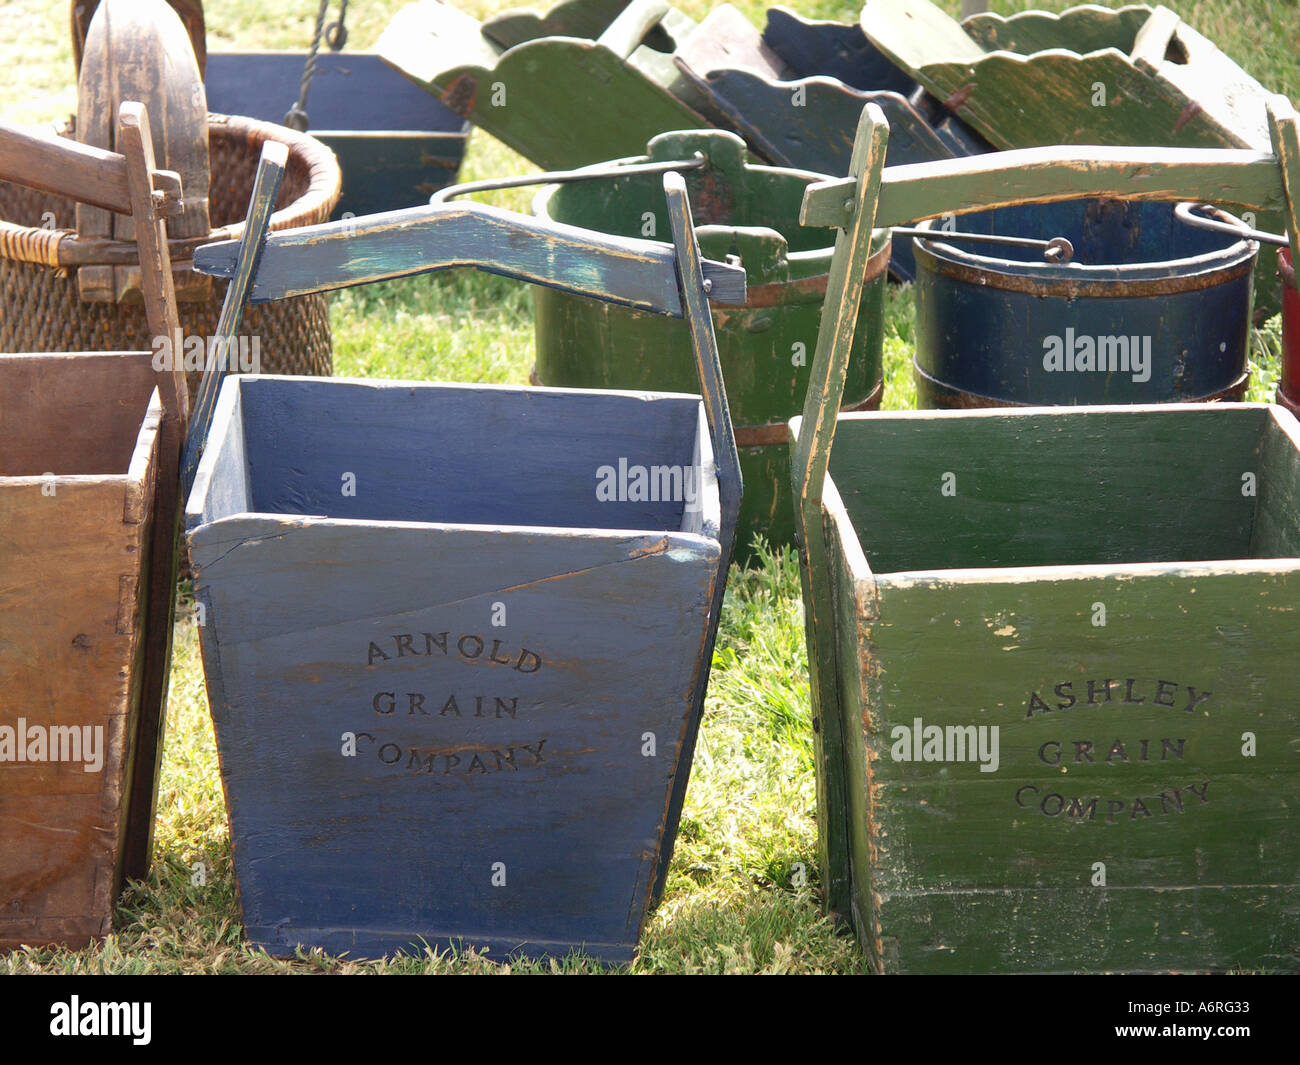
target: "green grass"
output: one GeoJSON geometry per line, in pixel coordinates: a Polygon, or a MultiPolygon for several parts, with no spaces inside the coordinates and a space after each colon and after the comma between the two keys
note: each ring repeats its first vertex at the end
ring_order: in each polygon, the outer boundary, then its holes
{"type": "MultiPolygon", "coordinates": [[[[649,922],[633,972],[856,972],[865,967],[852,939],[831,927],[817,906],[815,807],[808,686],[797,565],[792,554],[762,551],[756,566],[731,572],[707,706],[665,898],[649,922]]],[[[472,953],[361,963],[312,954],[293,961],[273,960],[244,946],[233,880],[226,820],[194,626],[184,619],[178,624],[167,742],[158,804],[157,859],[148,882],[131,886],[120,905],[115,932],[104,944],[82,951],[26,951],[0,954],[0,972],[499,972],[506,967],[472,953]]],[[[484,382],[525,382],[532,362],[531,298],[526,288],[486,275],[466,272],[376,285],[335,295],[331,305],[337,375],[484,382]]],[[[65,6],[45,0],[0,0],[6,34],[0,40],[0,98],[6,118],[47,122],[76,109],[65,6]]],[[[1269,86],[1296,97],[1300,11],[1268,0],[1206,0],[1174,6],[1269,86]]],[[[209,48],[306,46],[316,4],[226,0],[208,5],[209,48]]],[[[891,288],[887,310],[885,408],[906,409],[916,404],[911,372],[913,300],[909,288],[891,288]]],[[[486,135],[474,133],[463,177],[527,173],[528,163],[486,135]]],[[[351,47],[367,47],[405,0],[370,0],[350,6],[351,47]]],[[[1277,320],[1256,333],[1253,399],[1269,399],[1276,384],[1277,320]]],[[[859,5],[839,2],[794,3],[804,15],[850,20],[859,5]]],[[[562,963],[512,965],[512,971],[590,971],[593,963],[574,957],[562,963]]],[[[479,17],[516,5],[508,0],[461,0],[462,7],[479,17]]],[[[992,9],[1007,13],[1030,5],[1059,10],[1070,4],[1049,0],[1038,4],[995,2],[992,9]]],[[[531,192],[502,193],[494,202],[526,210],[531,192]]],[[[768,3],[743,0],[737,6],[760,25],[768,3]]],[[[680,0],[678,7],[698,18],[711,6],[703,0],[680,0]]],[[[943,0],[954,13],[960,0],[943,0]]]]}

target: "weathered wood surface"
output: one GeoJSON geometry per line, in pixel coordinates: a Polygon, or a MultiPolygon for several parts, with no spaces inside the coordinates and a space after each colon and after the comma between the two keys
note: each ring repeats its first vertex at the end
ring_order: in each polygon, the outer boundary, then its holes
{"type": "MultiPolygon", "coordinates": [[[[166,0],[180,18],[188,34],[200,71],[205,70],[206,58],[206,24],[201,0],[166,0]]],[[[87,31],[91,20],[99,6],[99,0],[71,0],[71,29],[73,56],[76,69],[80,72],[87,31]]]]}
{"type": "MultiPolygon", "coordinates": [[[[716,473],[713,479],[717,494],[718,522],[715,533],[702,513],[702,532],[717,536],[719,553],[712,587],[703,643],[696,669],[691,714],[683,734],[678,769],[674,774],[650,901],[660,900],[666,883],[690,774],[696,741],[702,718],[729,568],[735,544],[743,491],[742,473],[717,339],[711,317],[686,182],[679,173],[671,172],[662,179],[677,265],[677,278],[691,350],[694,356],[716,473]]],[[[703,447],[697,435],[697,454],[703,447]]]]}
{"type": "MultiPolygon", "coordinates": [[[[673,251],[646,259],[649,242],[593,241],[545,269],[548,280],[582,292],[613,263],[635,260],[669,274],[675,301],[656,295],[660,312],[687,317],[704,397],[241,377],[225,382],[186,514],[198,596],[208,612],[201,640],[229,810],[245,926],[254,942],[283,955],[303,944],[368,956],[459,941],[505,954],[563,954],[578,947],[610,962],[630,959],[669,861],[700,716],[741,493],[737,454],[706,297],[708,286],[680,177],[664,177],[673,251]],[[486,460],[511,471],[501,490],[466,489],[465,467],[486,460]],[[286,748],[305,758],[305,780],[281,778],[268,789],[268,767],[286,748]],[[391,801],[403,785],[439,792],[431,815],[428,797],[391,801]],[[392,671],[406,679],[378,680],[379,662],[421,657],[392,671]],[[627,469],[650,476],[654,490],[627,490],[627,469]],[[482,683],[494,666],[503,686],[490,695],[482,683]],[[521,641],[513,661],[500,652],[509,639],[521,641]]],[[[514,252],[506,265],[480,242],[455,251],[454,228],[440,234],[450,261],[524,274],[522,247],[554,248],[558,227],[490,215],[514,252]]],[[[311,267],[322,286],[357,280],[352,257],[344,253],[330,272],[311,267]]],[[[713,287],[743,297],[743,269],[726,267],[713,287]]],[[[627,298],[628,275],[623,272],[604,298],[627,298]]],[[[477,217],[462,207],[439,206],[448,217],[477,217]]],[[[397,213],[378,223],[400,233],[397,213]]]]}
{"type": "MultiPolygon", "coordinates": [[[[689,722],[721,551],[714,535],[674,531],[692,524],[682,501],[600,502],[593,491],[601,464],[690,464],[698,453],[705,486],[712,457],[696,399],[378,382],[310,382],[253,377],[228,380],[189,509],[198,596],[209,612],[203,643],[246,924],[252,940],[282,954],[300,942],[366,955],[461,938],[494,952],[563,953],[578,944],[604,960],[627,960],[635,947],[656,870],[669,796],[689,722]],[[460,470],[488,455],[512,471],[508,492],[471,491],[460,470]],[[447,631],[449,652],[424,655],[424,634],[447,631]],[[344,731],[358,736],[356,760],[339,754],[344,731]],[[344,470],[356,475],[356,496],[339,491],[344,470]],[[490,625],[495,602],[505,604],[507,625],[490,625]],[[412,654],[397,651],[399,634],[415,634],[412,654]],[[284,751],[293,751],[300,771],[283,772],[284,751]],[[656,737],[656,756],[641,755],[648,731],[656,737]],[[497,862],[504,863],[505,886],[491,886],[497,862]],[[403,703],[390,715],[384,691],[403,703]]],[[[722,524],[716,489],[693,520],[706,531],[722,524]]]]}
{"type": "Polygon", "coordinates": [[[78,947],[110,930],[112,908],[122,885],[134,780],[150,773],[134,759],[141,722],[149,599],[147,567],[155,521],[163,412],[149,353],[62,354],[0,356],[0,540],[0,688],[6,696],[0,709],[0,896],[0,950],[57,943],[78,947]]]}
{"type": "MultiPolygon", "coordinates": [[[[731,408],[737,423],[746,488],[737,536],[738,556],[748,558],[753,534],[760,531],[773,543],[791,543],[793,533],[785,423],[800,407],[807,388],[808,352],[815,344],[831,251],[826,235],[798,224],[803,191],[816,175],[754,164],[736,135],[719,130],[664,133],[648,143],[646,155],[627,162],[687,159],[699,151],[707,161],[704,168],[683,173],[698,218],[701,253],[718,261],[737,254],[747,276],[747,301],[741,306],[714,306],[713,316],[731,408]]],[[[698,387],[698,373],[684,323],[544,287],[534,292],[538,383],[554,386],[689,391],[698,387]]],[[[661,180],[651,174],[618,176],[616,169],[610,177],[547,187],[534,200],[534,212],[545,219],[622,237],[640,234],[650,216],[661,234],[666,226],[661,180]]],[[[884,276],[879,269],[863,300],[845,404],[853,406],[879,402],[882,379],[884,276]]],[[[875,249],[887,258],[886,236],[881,232],[875,249]]]]}
{"type": "MultiPolygon", "coordinates": [[[[154,153],[164,166],[180,174],[183,190],[183,209],[169,224],[170,235],[180,238],[203,236],[210,232],[207,109],[201,77],[186,30],[178,15],[162,0],[104,0],[90,21],[78,82],[77,139],[86,145],[115,150],[119,104],[129,101],[142,102],[151,116],[154,153]]],[[[116,303],[140,289],[140,270],[132,266],[88,265],[78,270],[78,288],[83,301],[116,303]]],[[[134,241],[134,227],[130,215],[114,216],[101,208],[79,203],[75,211],[79,237],[134,241]]],[[[185,299],[202,299],[210,288],[209,280],[183,269],[174,280],[185,299]]]]}
{"type": "MultiPolygon", "coordinates": [[[[161,415],[151,432],[155,448],[148,474],[152,512],[147,520],[151,535],[135,561],[142,615],[136,635],[140,657],[131,659],[123,676],[131,686],[131,735],[122,737],[134,767],[130,775],[116,782],[127,790],[115,793],[114,824],[121,822],[122,836],[105,837],[106,852],[84,855],[91,862],[107,863],[107,869],[84,874],[99,879],[114,898],[122,877],[143,878],[148,872],[152,846],[153,814],[170,659],[176,534],[179,512],[177,480],[180,445],[188,415],[183,368],[165,366],[152,375],[159,394],[161,415]]],[[[0,125],[0,158],[5,178],[72,198],[89,193],[116,210],[132,211],[138,248],[139,274],[147,319],[154,336],[175,335],[178,319],[164,216],[174,216],[181,205],[181,186],[176,173],[157,169],[147,115],[141,104],[129,101],[120,106],[116,139],[123,156],[59,139],[36,139],[15,127],[0,125]]],[[[75,453],[87,457],[111,430],[98,418],[68,413],[79,405],[69,400],[72,386],[58,382],[62,366],[87,393],[78,403],[109,403],[120,418],[131,405],[148,401],[131,377],[141,359],[151,368],[151,357],[118,357],[116,361],[78,363],[59,353],[51,357],[28,356],[30,373],[37,374],[64,407],[33,406],[17,385],[8,393],[0,418],[15,427],[32,418],[25,432],[42,434],[43,447],[55,437],[78,441],[75,453]],[[120,387],[105,381],[105,369],[119,368],[125,377],[120,387]],[[92,436],[83,439],[79,434],[84,427],[92,436]]],[[[32,921],[46,905],[66,906],[69,902],[29,899],[32,921]]],[[[35,378],[24,378],[26,386],[36,390],[35,378]]],[[[46,923],[40,926],[52,931],[62,925],[46,923]]],[[[92,703],[84,710],[92,715],[98,708],[92,703]]],[[[48,822],[57,833],[58,816],[48,822]]]]}
{"type": "MultiPolygon", "coordinates": [[[[822,534],[823,488],[854,339],[861,294],[868,267],[889,131],[882,110],[870,103],[861,114],[850,169],[852,187],[839,205],[846,221],[837,234],[823,313],[800,428],[792,433],[791,467],[802,584],[815,739],[814,758],[818,804],[819,851],[824,904],[831,913],[847,916],[852,912],[851,854],[844,760],[845,743],[838,714],[834,712],[840,701],[834,616],[836,609],[826,542],[822,534]]],[[[805,196],[803,224],[816,225],[808,216],[814,185],[805,196]]]]}
{"type": "Polygon", "coordinates": [[[1168,204],[1104,200],[1081,200],[1006,208],[963,216],[963,232],[1069,239],[1075,252],[1069,264],[1046,263],[1037,249],[944,242],[941,228],[923,224],[936,237],[917,241],[915,363],[918,400],[921,407],[1179,402],[1242,396],[1249,379],[1252,272],[1258,247],[1237,238],[1196,229],[1181,222],[1168,204]]]}
{"type": "MultiPolygon", "coordinates": [[[[334,151],[343,174],[343,193],[332,217],[370,214],[424,204],[435,191],[455,182],[462,161],[469,131],[468,122],[439,103],[373,53],[322,53],[318,57],[307,101],[310,134],[334,151]]],[[[216,52],[209,59],[205,80],[209,108],[219,113],[244,115],[279,124],[298,96],[305,56],[295,52],[216,52]]]]}
{"type": "Polygon", "coordinates": [[[909,97],[918,85],[909,74],[901,70],[868,39],[857,22],[845,23],[807,18],[790,9],[778,6],[768,9],[763,34],[763,43],[793,69],[804,74],[818,73],[838,80],[851,87],[863,90],[891,91],[909,97]]]}
{"type": "MultiPolygon", "coordinates": [[[[890,123],[889,166],[989,151],[989,145],[937,105],[926,112],[907,96],[919,87],[880,55],[856,26],[804,22],[791,13],[773,10],[762,36],[737,9],[725,4],[713,10],[675,55],[676,64],[708,100],[704,112],[715,124],[739,132],[759,156],[780,165],[836,176],[847,172],[858,118],[867,102],[879,105],[890,123]],[[857,60],[861,63],[849,82],[839,79],[857,60]],[[785,46],[794,60],[787,60],[778,49],[785,46]],[[874,85],[870,77],[879,70],[882,79],[874,85]]],[[[902,280],[913,280],[916,271],[908,240],[895,247],[891,269],[902,280]]]]}
{"type": "MultiPolygon", "coordinates": [[[[683,313],[672,268],[673,252],[661,243],[642,239],[604,237],[582,228],[543,222],[484,204],[456,202],[295,229],[270,235],[249,298],[256,303],[453,267],[470,267],[678,317],[683,313]]],[[[705,262],[703,275],[710,284],[710,299],[724,304],[745,302],[745,270],[723,263],[705,262]]],[[[231,277],[239,242],[229,241],[203,247],[195,252],[195,269],[217,276],[231,277]]]]}
{"type": "MultiPolygon", "coordinates": [[[[253,282],[260,265],[288,159],[287,146],[277,142],[266,142],[263,146],[246,214],[244,235],[237,245],[237,255],[218,320],[216,334],[218,345],[215,353],[223,360],[236,338],[253,282]]],[[[194,415],[185,441],[181,464],[180,483],[182,495],[188,498],[206,442],[221,382],[230,368],[226,361],[215,361],[210,354],[196,397],[194,415]]]]}
{"type": "Polygon", "coordinates": [[[1165,8],[1147,9],[1147,17],[1135,33],[1137,9],[1076,8],[1057,16],[1034,11],[1005,18],[990,14],[976,16],[972,33],[927,0],[868,0],[862,12],[862,29],[877,47],[998,147],[1010,148],[1063,143],[1143,144],[1264,148],[1268,139],[1262,111],[1267,91],[1210,43],[1165,8]],[[1105,86],[1105,101],[1094,104],[1097,82],[1105,86]]]}
{"type": "MultiPolygon", "coordinates": [[[[1300,424],[1276,407],[1183,405],[836,416],[851,335],[864,229],[903,203],[959,204],[970,175],[932,184],[923,165],[879,174],[884,116],[867,109],[851,179],[808,191],[806,220],[841,220],[830,291],[847,293],[821,334],[804,417],[793,422],[795,490],[802,498],[803,561],[817,746],[820,828],[828,906],[851,918],[875,966],[886,971],[1167,970],[1298,967],[1297,851],[1290,817],[1300,779],[1289,753],[1300,727],[1288,696],[1300,535],[1300,424]],[[893,757],[917,720],[944,728],[999,726],[1002,777],[981,774],[979,766],[893,757]],[[1186,692],[1227,691],[1190,718],[1168,710],[1173,694],[1186,692]],[[1110,716],[1104,692],[1108,675],[1125,713],[1110,716]]],[[[1166,199],[1222,199],[1204,184],[1226,173],[1203,155],[1165,157],[1166,199]]],[[[1254,198],[1283,207],[1277,161],[1224,151],[1250,178],[1254,198]]],[[[1063,155],[1015,186],[1029,203],[1062,197],[1063,155]]],[[[1290,103],[1278,97],[1269,105],[1279,141],[1297,129],[1290,103]]],[[[1093,186],[1115,181],[1111,158],[1087,179],[1093,186]]],[[[1021,166],[1027,153],[1008,153],[1007,166],[1021,166]]],[[[986,199],[1006,195],[991,178],[986,199]]]]}
{"type": "MultiPolygon", "coordinates": [[[[1255,211],[1282,212],[1287,202],[1277,158],[1267,152],[1241,149],[1191,149],[1100,147],[1027,148],[947,162],[913,164],[888,168],[882,176],[877,221],[887,227],[948,214],[959,215],[991,208],[1069,199],[1110,197],[1137,200],[1222,202],[1229,197],[1255,211]]],[[[849,222],[856,178],[850,177],[815,184],[806,193],[803,214],[806,225],[831,227],[849,222]]],[[[1283,97],[1274,97],[1277,106],[1291,106],[1283,97]]]]}
{"type": "MultiPolygon", "coordinates": [[[[868,0],[862,12],[862,28],[878,47],[916,77],[926,89],[1000,150],[1062,144],[1245,148],[1265,150],[1270,146],[1265,110],[1268,91],[1167,8],[1126,7],[1114,10],[1087,5],[1061,13],[1027,12],[1005,17],[990,14],[975,16],[962,26],[927,0],[868,0]]],[[[1275,252],[1263,249],[1255,298],[1261,314],[1277,312],[1282,297],[1274,276],[1275,252]]],[[[1264,229],[1280,229],[1281,221],[1273,214],[1256,219],[1264,229]]],[[[1243,205],[1224,200],[1220,204],[1237,213],[1243,205]]]]}
{"type": "Polygon", "coordinates": [[[859,847],[852,870],[859,935],[882,971],[1148,971],[1300,968],[1297,837],[1291,810],[1300,791],[1293,753],[1300,722],[1287,693],[1294,638],[1300,535],[1300,429],[1291,415],[1261,406],[1186,407],[844,416],[831,459],[836,528],[861,539],[862,553],[833,560],[840,574],[841,717],[859,840],[869,837],[870,856],[859,847]],[[998,727],[998,768],[903,757],[917,717],[927,726],[986,729],[998,727]],[[1243,494],[1243,470],[1260,476],[1258,495],[1243,494]],[[956,476],[954,495],[939,490],[945,472],[956,476]],[[1146,520],[1124,518],[1141,499],[1146,520]]]}
{"type": "MultiPolygon", "coordinates": [[[[694,27],[693,22],[671,8],[651,25],[633,3],[597,35],[539,37],[501,48],[476,20],[437,0],[421,0],[397,13],[375,49],[398,70],[439,97],[443,104],[506,143],[544,169],[564,169],[638,153],[652,136],[669,130],[697,128],[708,124],[688,103],[693,91],[672,64],[671,55],[652,46],[651,33],[664,33],[675,47],[694,27]]],[[[581,20],[584,25],[597,11],[613,13],[613,5],[601,5],[581,20]]]]}

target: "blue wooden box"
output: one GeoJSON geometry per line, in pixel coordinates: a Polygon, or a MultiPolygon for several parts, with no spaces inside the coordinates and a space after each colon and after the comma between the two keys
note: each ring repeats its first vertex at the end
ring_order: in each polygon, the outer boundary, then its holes
{"type": "Polygon", "coordinates": [[[253,376],[226,383],[186,518],[198,596],[208,610],[203,649],[248,936],[272,953],[291,953],[297,942],[368,956],[410,946],[413,928],[439,946],[463,935],[492,952],[565,953],[576,945],[610,962],[631,958],[651,892],[671,781],[677,772],[719,560],[717,494],[707,429],[698,397],[253,376]],[[598,470],[670,467],[697,479],[697,501],[602,502],[598,470]],[[355,756],[342,753],[354,734],[355,756]]]}
{"type": "Polygon", "coordinates": [[[368,956],[460,944],[507,955],[563,955],[577,948],[609,963],[629,960],[667,873],[703,702],[741,497],[739,463],[707,299],[744,304],[744,270],[701,259],[681,176],[663,178],[673,245],[603,235],[474,204],[441,204],[266,236],[278,166],[264,155],[243,240],[198,249],[197,268],[231,278],[221,335],[235,335],[238,305],[451,266],[471,266],[686,319],[704,395],[252,376],[204,379],[185,460],[186,477],[201,453],[185,517],[197,599],[205,606],[201,642],[246,929],[251,941],[279,955],[304,946],[368,956]]]}
{"type": "MultiPolygon", "coordinates": [[[[469,123],[419,88],[373,53],[322,52],[307,96],[308,132],[336,153],[343,176],[343,193],[332,217],[363,215],[425,204],[432,193],[456,181],[468,139],[469,123]]],[[[210,110],[280,123],[298,98],[305,57],[297,52],[264,52],[209,53],[204,80],[210,110]]]]}

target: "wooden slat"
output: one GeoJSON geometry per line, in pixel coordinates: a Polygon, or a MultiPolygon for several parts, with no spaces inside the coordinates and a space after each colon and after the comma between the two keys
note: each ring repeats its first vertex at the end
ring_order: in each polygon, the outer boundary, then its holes
{"type": "MultiPolygon", "coordinates": [[[[228,351],[242,320],[245,305],[266,244],[270,223],[288,159],[288,147],[282,143],[268,140],[263,145],[246,216],[247,221],[243,238],[237,243],[238,255],[230,284],[227,290],[217,325],[218,353],[228,351]]],[[[207,438],[220,384],[229,366],[208,363],[205,368],[196,399],[195,412],[185,446],[181,476],[182,493],[188,497],[207,438]]]]}
{"type": "MultiPolygon", "coordinates": [[[[0,180],[10,181],[63,197],[98,206],[111,211],[129,213],[131,206],[125,162],[118,154],[0,121],[0,180]]],[[[179,196],[179,178],[172,174],[175,190],[179,196]]]]}
{"type": "Polygon", "coordinates": [[[832,912],[848,915],[851,903],[847,809],[840,726],[836,716],[819,712],[819,708],[839,705],[835,642],[835,608],[822,523],[822,494],[854,336],[864,278],[871,251],[874,219],[889,131],[881,109],[868,104],[860,119],[850,171],[853,181],[851,217],[837,237],[805,407],[791,448],[796,527],[806,608],[805,623],[816,739],[814,748],[820,818],[819,843],[825,906],[832,912]]]}
{"type": "Polygon", "coordinates": [[[695,743],[702,715],[729,565],[732,556],[743,488],[739,457],[727,397],[719,351],[704,285],[702,264],[684,179],[678,173],[665,174],[663,182],[677,265],[677,276],[685,319],[700,380],[703,406],[710,431],[714,461],[716,465],[720,510],[718,571],[711,592],[709,622],[696,674],[691,722],[685,731],[678,771],[673,781],[666,826],[651,896],[658,899],[665,884],[690,773],[695,743]]]}
{"type": "MultiPolygon", "coordinates": [[[[1270,153],[1246,149],[1142,149],[1087,146],[1020,149],[966,158],[889,167],[883,173],[876,223],[889,227],[948,213],[959,214],[1022,203],[1043,203],[1066,199],[1111,196],[1137,200],[1228,202],[1267,212],[1283,209],[1286,199],[1276,160],[1270,153]]],[[[852,177],[811,186],[805,197],[804,225],[837,226],[846,221],[846,204],[852,200],[852,177]]]]}
{"type": "MultiPolygon", "coordinates": [[[[257,303],[454,267],[470,267],[680,318],[683,310],[674,279],[673,252],[666,244],[636,239],[610,237],[588,230],[532,219],[482,204],[454,202],[271,234],[249,300],[257,303]]],[[[703,268],[713,302],[743,304],[745,297],[745,274],[742,268],[706,261],[703,268]]],[[[195,269],[224,278],[232,276],[238,243],[224,242],[196,250],[195,269]]]]}

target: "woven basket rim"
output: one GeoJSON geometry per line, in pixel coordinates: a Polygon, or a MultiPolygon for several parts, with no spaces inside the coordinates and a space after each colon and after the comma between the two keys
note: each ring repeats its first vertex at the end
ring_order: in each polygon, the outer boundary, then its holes
{"type": "MultiPolygon", "coordinates": [[[[307,186],[301,196],[271,216],[271,231],[302,227],[326,221],[341,197],[342,173],[333,151],[316,138],[281,125],[245,116],[211,113],[207,115],[209,138],[217,136],[233,140],[242,137],[260,151],[261,144],[274,139],[288,146],[290,165],[301,162],[307,169],[307,186]]],[[[133,242],[97,239],[88,255],[75,230],[25,226],[0,219],[0,258],[61,268],[137,262],[133,242]]],[[[191,261],[194,247],[214,242],[241,238],[246,222],[242,220],[212,229],[206,236],[169,240],[173,263],[179,265],[191,261]]]]}

